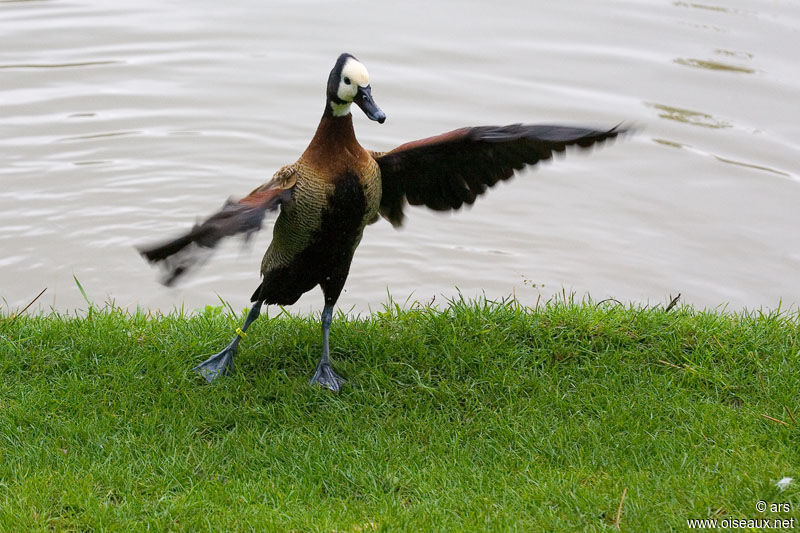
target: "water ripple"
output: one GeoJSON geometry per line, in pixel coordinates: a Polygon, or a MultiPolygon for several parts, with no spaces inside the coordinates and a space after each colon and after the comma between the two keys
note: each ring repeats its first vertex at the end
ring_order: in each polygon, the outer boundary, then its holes
{"type": "Polygon", "coordinates": [[[760,171],[787,178],[798,180],[798,177],[793,173],[773,168],[762,164],[750,163],[725,157],[679,142],[662,138],[652,138],[653,141],[661,145],[679,149],[685,149],[703,156],[711,157],[720,162],[760,171]]]}
{"type": "Polygon", "coordinates": [[[765,166],[756,164],[739,161],[734,160],[716,155],[714,156],[717,160],[724,163],[736,165],[757,170],[764,171],[775,174],[781,176],[790,178],[794,177],[791,173],[785,172],[765,166]]]}
{"type": "Polygon", "coordinates": [[[89,61],[83,62],[63,63],[41,64],[0,64],[0,69],[49,69],[72,68],[76,68],[114,64],[123,63],[120,61],[115,61],[110,60],[106,61],[89,61]]]}
{"type": "Polygon", "coordinates": [[[717,71],[723,71],[739,73],[747,73],[751,74],[756,72],[755,69],[728,64],[716,61],[705,60],[690,58],[677,58],[673,60],[673,62],[680,65],[717,71]]]}
{"type": "Polygon", "coordinates": [[[731,124],[721,120],[716,119],[708,113],[655,103],[645,101],[645,105],[659,111],[658,117],[666,119],[676,121],[696,126],[715,129],[732,128],[731,124]]]}
{"type": "Polygon", "coordinates": [[[753,16],[757,14],[755,11],[733,8],[726,6],[715,5],[707,4],[693,3],[682,1],[674,1],[673,5],[680,7],[690,8],[723,13],[749,16],[753,16]]]}
{"type": "Polygon", "coordinates": [[[131,130],[133,131],[126,131],[108,132],[85,135],[65,137],[57,140],[56,142],[68,142],[101,139],[113,137],[132,136],[142,134],[142,131],[131,130]]]}
{"type": "MultiPolygon", "coordinates": [[[[654,139],[639,135],[583,158],[577,154],[495,188],[471,209],[444,217],[413,207],[401,233],[382,222],[368,227],[340,305],[379,308],[388,289],[402,301],[412,292],[425,301],[461,285],[467,295],[507,296],[525,275],[555,292],[565,286],[619,299],[659,299],[679,284],[693,304],[769,305],[800,292],[797,273],[800,136],[791,112],[799,98],[795,54],[797,8],[789,2],[751,2],[760,12],[731,8],[722,0],[604,3],[587,0],[564,3],[507,2],[488,10],[468,9],[454,0],[426,4],[425,17],[399,3],[383,3],[370,10],[345,10],[333,3],[277,0],[267,9],[255,2],[196,1],[194,10],[158,0],[118,0],[114,2],[21,2],[1,8],[0,84],[3,93],[0,152],[0,299],[25,304],[42,284],[62,288],[51,304],[62,309],[85,304],[74,287],[73,272],[95,293],[166,310],[185,301],[188,308],[216,303],[215,292],[231,301],[246,300],[258,281],[259,249],[242,258],[236,242],[221,250],[210,267],[177,291],[162,291],[132,245],[169,236],[219,208],[227,196],[243,196],[281,165],[295,160],[311,138],[322,110],[325,79],[335,52],[351,51],[368,63],[377,100],[391,117],[382,128],[354,112],[357,134],[367,148],[382,149],[466,125],[526,121],[610,125],[623,121],[643,124],[654,139]]],[[[316,291],[293,309],[317,308],[320,296],[316,291]]],[[[256,237],[262,250],[269,243],[271,223],[256,237]]]]}

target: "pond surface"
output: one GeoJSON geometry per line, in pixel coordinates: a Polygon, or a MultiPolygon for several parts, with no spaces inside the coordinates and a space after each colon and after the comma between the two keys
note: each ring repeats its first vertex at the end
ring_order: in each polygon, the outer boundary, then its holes
{"type": "MultiPolygon", "coordinates": [[[[7,311],[18,310],[46,287],[35,308],[64,310],[87,307],[72,276],[76,276],[93,302],[165,310],[219,305],[220,298],[241,310],[259,281],[259,263],[272,231],[261,231],[250,248],[228,242],[197,275],[176,289],[163,288],[133,246],[168,237],[217,209],[228,196],[243,196],[305,150],[323,110],[325,80],[339,52],[352,52],[370,69],[374,97],[389,118],[382,126],[355,112],[356,132],[365,148],[380,150],[466,125],[554,122],[608,127],[625,120],[642,128],[635,136],[586,154],[574,153],[499,185],[471,208],[451,215],[412,208],[401,232],[383,221],[367,228],[338,308],[355,312],[381,308],[389,293],[399,303],[439,301],[457,294],[498,298],[513,294],[527,305],[562,293],[663,305],[680,292],[683,301],[701,307],[736,309],[790,307],[800,302],[800,67],[800,3],[793,1],[576,1],[560,4],[519,1],[491,7],[485,2],[251,2],[119,0],[113,1],[0,1],[0,293],[7,311]]],[[[292,308],[299,313],[319,309],[323,299],[317,288],[292,308]]]]}

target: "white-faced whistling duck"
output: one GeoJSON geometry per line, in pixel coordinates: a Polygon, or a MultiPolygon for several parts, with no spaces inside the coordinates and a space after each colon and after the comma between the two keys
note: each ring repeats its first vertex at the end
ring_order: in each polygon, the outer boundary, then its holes
{"type": "Polygon", "coordinates": [[[383,217],[396,227],[402,225],[405,204],[423,205],[435,210],[455,210],[473,201],[499,181],[509,179],[515,171],[546,159],[570,146],[587,147],[622,134],[626,129],[617,127],[606,130],[549,125],[523,125],[467,127],[429,138],[409,142],[387,152],[366,151],[355,138],[350,107],[353,102],[372,120],[383,123],[386,117],[373,99],[366,67],[350,54],[341,54],[329,74],[324,112],[312,141],[296,163],[280,168],[272,179],[238,201],[228,201],[218,212],[177,239],[138,249],[147,260],[163,267],[163,282],[168,286],[203,260],[222,238],[240,234],[246,238],[261,228],[266,212],[280,209],[269,246],[261,264],[262,281],[251,297],[252,308],[230,344],[194,369],[209,382],[232,370],[234,354],[249,325],[258,317],[263,304],[293,305],[302,294],[320,285],[325,299],[322,315],[322,354],[312,381],[337,392],[345,381],[332,370],[329,352],[329,331],[334,307],[345,283],[355,251],[365,227],[383,217]]]}

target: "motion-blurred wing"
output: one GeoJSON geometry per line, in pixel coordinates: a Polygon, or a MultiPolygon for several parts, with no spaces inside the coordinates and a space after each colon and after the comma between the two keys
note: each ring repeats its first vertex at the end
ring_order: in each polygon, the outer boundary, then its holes
{"type": "Polygon", "coordinates": [[[161,281],[166,285],[172,285],[182,276],[207,260],[213,250],[223,238],[242,234],[246,241],[256,232],[261,229],[263,220],[268,211],[275,211],[282,203],[291,199],[295,182],[293,167],[284,167],[267,183],[257,188],[239,201],[228,200],[221,209],[183,235],[165,242],[154,245],[138,247],[138,250],[147,261],[160,267],[163,273],[161,281]]]}
{"type": "Polygon", "coordinates": [[[401,225],[404,217],[403,209],[407,201],[410,205],[424,205],[435,210],[458,210],[464,203],[472,204],[476,198],[499,181],[509,179],[517,169],[551,158],[553,152],[563,152],[568,145],[586,148],[628,131],[618,126],[606,131],[563,126],[514,124],[506,126],[489,126],[461,128],[441,135],[410,142],[384,153],[372,153],[381,168],[382,196],[380,213],[395,226],[401,225]]]}

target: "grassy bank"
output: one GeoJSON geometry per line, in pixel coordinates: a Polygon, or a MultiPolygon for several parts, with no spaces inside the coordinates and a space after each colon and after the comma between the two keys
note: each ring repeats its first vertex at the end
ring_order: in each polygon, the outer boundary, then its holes
{"type": "Polygon", "coordinates": [[[318,317],[264,316],[251,327],[239,353],[235,375],[209,387],[189,368],[226,344],[244,315],[232,317],[215,307],[193,316],[152,316],[94,309],[80,316],[0,317],[0,527],[4,530],[59,529],[312,530],[615,530],[642,531],[686,529],[686,518],[800,518],[800,326],[797,316],[778,313],[738,315],[587,304],[549,304],[536,310],[505,304],[455,302],[442,309],[387,310],[365,319],[335,319],[332,328],[333,363],[350,384],[338,395],[308,385],[321,346],[318,317]],[[757,501],[791,504],[790,512],[757,512],[757,501]],[[787,476],[796,480],[782,491],[775,482],[787,476]]]}

